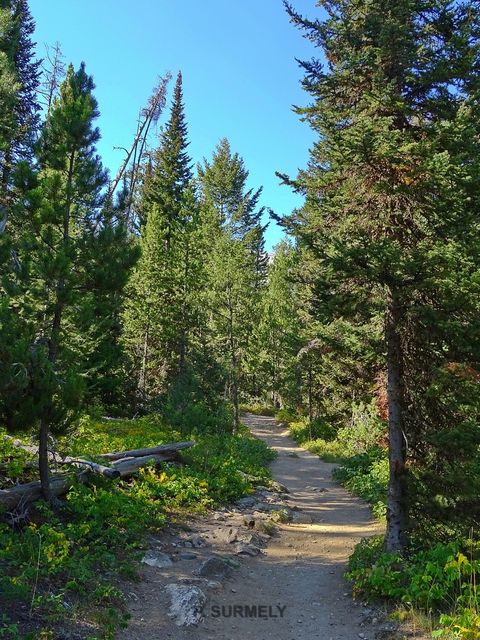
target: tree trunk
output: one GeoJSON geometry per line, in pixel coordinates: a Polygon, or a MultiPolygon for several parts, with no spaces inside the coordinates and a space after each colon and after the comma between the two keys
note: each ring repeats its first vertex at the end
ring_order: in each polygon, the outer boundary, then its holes
{"type": "Polygon", "coordinates": [[[229,334],[231,357],[232,375],[231,396],[234,412],[234,432],[235,434],[238,430],[240,422],[239,417],[238,389],[237,370],[238,365],[235,345],[234,324],[233,308],[231,302],[229,302],[229,334]]]}
{"type": "MultiPolygon", "coordinates": [[[[53,495],[50,487],[48,449],[48,439],[50,424],[49,425],[50,407],[52,406],[47,406],[43,413],[40,423],[39,438],[39,463],[40,479],[43,497],[47,501],[53,504],[53,495]]],[[[55,303],[48,349],[48,360],[54,369],[57,359],[60,341],[60,336],[64,306],[65,277],[61,275],[58,280],[55,290],[55,303]]],[[[65,250],[70,240],[70,215],[72,203],[72,193],[73,177],[76,153],[73,150],[70,155],[66,187],[66,201],[63,219],[63,235],[62,239],[63,247],[65,250]]],[[[53,402],[51,396],[48,405],[53,402]]]]}
{"type": "Polygon", "coordinates": [[[40,481],[43,498],[48,502],[52,502],[53,495],[50,484],[49,459],[48,452],[48,436],[49,426],[46,416],[42,416],[40,424],[38,457],[40,481]]]}
{"type": "Polygon", "coordinates": [[[395,292],[392,291],[386,321],[387,364],[388,374],[389,469],[389,478],[387,516],[387,528],[385,546],[387,552],[402,552],[405,547],[406,526],[407,522],[406,483],[406,447],[403,426],[404,402],[402,360],[402,349],[399,331],[399,327],[402,313],[395,292]]]}

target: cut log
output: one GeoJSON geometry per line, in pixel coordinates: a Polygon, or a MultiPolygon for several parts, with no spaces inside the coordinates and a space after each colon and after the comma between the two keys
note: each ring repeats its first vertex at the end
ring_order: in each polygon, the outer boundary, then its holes
{"type": "Polygon", "coordinates": [[[154,447],[132,450],[128,451],[100,454],[96,457],[110,461],[114,461],[132,457],[143,457],[151,455],[164,454],[173,454],[183,449],[191,447],[195,444],[191,441],[185,441],[187,442],[182,442],[159,445],[154,447]]]}

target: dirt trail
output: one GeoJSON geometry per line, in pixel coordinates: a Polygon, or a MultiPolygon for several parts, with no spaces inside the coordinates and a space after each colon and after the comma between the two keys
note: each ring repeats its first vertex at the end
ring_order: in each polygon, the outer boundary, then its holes
{"type": "Polygon", "coordinates": [[[192,638],[203,640],[313,640],[353,640],[360,637],[373,640],[375,629],[370,625],[361,625],[365,618],[363,607],[352,601],[348,586],[343,577],[346,562],[355,544],[363,537],[378,532],[378,526],[372,520],[369,508],[330,478],[334,464],[326,463],[296,445],[285,430],[271,418],[249,414],[244,419],[254,434],[278,452],[278,458],[271,466],[274,479],[288,487],[292,502],[311,518],[312,524],[282,524],[263,554],[256,557],[242,559],[240,567],[224,585],[222,589],[209,594],[209,599],[204,609],[205,619],[195,628],[176,627],[166,614],[168,603],[164,589],[165,577],[149,567],[143,583],[137,586],[129,629],[119,637],[126,640],[183,639],[192,638]],[[242,607],[255,605],[266,607],[267,617],[227,617],[235,605],[242,607]],[[215,617],[216,607],[223,608],[227,616],[215,617]]]}

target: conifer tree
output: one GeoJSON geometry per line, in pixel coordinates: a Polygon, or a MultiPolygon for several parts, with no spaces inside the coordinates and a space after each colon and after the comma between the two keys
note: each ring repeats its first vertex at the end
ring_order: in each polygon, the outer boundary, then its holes
{"type": "Polygon", "coordinates": [[[199,285],[198,278],[194,276],[199,265],[194,239],[197,213],[190,166],[191,162],[187,152],[188,143],[182,93],[182,76],[179,72],[175,86],[170,118],[161,136],[160,145],[154,154],[143,188],[140,207],[145,220],[141,234],[141,256],[129,285],[130,297],[125,310],[125,339],[138,375],[138,387],[144,401],[167,394],[185,374],[194,321],[193,292],[199,285]]]}
{"type": "Polygon", "coordinates": [[[0,142],[0,176],[3,206],[8,202],[7,194],[11,180],[12,170],[20,160],[32,158],[33,148],[39,124],[37,93],[40,73],[39,67],[40,61],[35,60],[34,45],[31,39],[34,29],[34,23],[30,13],[27,0],[3,0],[0,4],[0,57],[2,68],[2,109],[5,108],[5,112],[0,114],[0,126],[3,130],[0,142]]]}
{"type": "Polygon", "coordinates": [[[86,238],[94,233],[95,224],[102,201],[101,192],[106,183],[106,176],[96,152],[95,145],[99,138],[99,131],[92,125],[98,114],[97,103],[92,94],[95,85],[82,64],[77,72],[70,66],[41,134],[38,153],[39,162],[38,185],[33,194],[35,209],[29,219],[29,226],[32,284],[27,295],[37,301],[38,325],[37,339],[32,348],[38,361],[36,369],[44,372],[37,384],[37,406],[40,422],[40,442],[39,447],[40,475],[45,498],[51,500],[47,452],[49,431],[53,428],[59,429],[67,424],[80,404],[83,385],[76,364],[76,357],[71,337],[76,332],[72,322],[77,308],[82,305],[82,289],[90,266],[82,249],[86,238]]]}
{"type": "Polygon", "coordinates": [[[474,284],[479,262],[475,239],[478,230],[472,198],[472,186],[478,182],[478,158],[466,138],[478,130],[478,14],[465,2],[346,2],[326,0],[318,4],[326,10],[325,20],[305,20],[288,4],[289,16],[326,55],[326,66],[315,60],[301,63],[306,75],[303,84],[314,100],[311,105],[298,111],[318,134],[307,171],[302,171],[292,185],[307,196],[305,208],[287,224],[317,260],[319,276],[314,288],[317,317],[327,322],[346,316],[359,327],[383,317],[385,366],[388,373],[389,437],[390,472],[386,546],[389,551],[402,550],[415,519],[425,514],[425,502],[417,508],[415,494],[407,489],[416,469],[431,465],[452,470],[452,459],[442,462],[441,448],[432,446],[434,425],[444,434],[444,444],[456,429],[471,439],[469,422],[476,413],[475,402],[458,407],[446,400],[462,383],[449,373],[449,360],[458,360],[463,343],[462,362],[479,360],[473,345],[478,344],[474,284]],[[444,313],[447,308],[453,313],[449,320],[444,313]],[[411,472],[407,473],[407,452],[411,472]]]}

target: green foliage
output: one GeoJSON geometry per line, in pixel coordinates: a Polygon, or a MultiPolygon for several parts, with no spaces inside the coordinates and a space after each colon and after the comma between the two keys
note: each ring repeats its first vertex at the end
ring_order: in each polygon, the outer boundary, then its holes
{"type": "Polygon", "coordinates": [[[373,512],[376,517],[381,518],[385,517],[386,513],[387,491],[388,486],[389,470],[387,455],[385,450],[378,448],[373,448],[366,452],[347,459],[343,462],[342,466],[335,471],[335,477],[341,481],[344,486],[367,501],[372,505],[373,512]]]}
{"type": "Polygon", "coordinates": [[[271,416],[271,417],[275,416],[276,412],[275,408],[269,405],[265,405],[260,403],[255,403],[251,404],[240,404],[239,408],[242,413],[251,413],[257,415],[271,416]]]}
{"type": "Polygon", "coordinates": [[[480,570],[478,547],[470,541],[463,543],[437,544],[426,550],[418,551],[403,558],[400,554],[384,553],[383,548],[383,537],[377,536],[362,541],[357,547],[349,562],[348,578],[353,581],[356,593],[368,598],[380,598],[401,602],[406,606],[437,614],[439,628],[433,632],[433,637],[451,637],[468,640],[478,637],[480,615],[477,583],[480,570]],[[438,615],[442,611],[450,612],[438,615]]]}
{"type": "MultiPolygon", "coordinates": [[[[5,524],[0,524],[0,593],[2,598],[26,600],[32,598],[32,606],[36,616],[52,624],[67,617],[66,607],[91,608],[101,622],[102,638],[110,638],[115,629],[124,622],[123,596],[114,586],[117,576],[132,578],[136,575],[136,561],[146,533],[161,530],[170,514],[180,517],[234,500],[253,491],[252,479],[268,484],[270,475],[265,465],[276,455],[242,428],[237,435],[206,435],[201,427],[193,437],[197,444],[184,453],[185,467],[165,463],[160,471],[150,466],[140,470],[133,479],[110,481],[96,476],[89,485],[78,484],[68,493],[65,509],[56,514],[45,504],[37,503],[35,518],[20,531],[14,531],[5,524]],[[32,597],[37,580],[38,587],[32,597]]],[[[173,429],[157,414],[133,420],[110,420],[83,417],[77,429],[58,441],[59,448],[74,456],[89,456],[108,451],[141,448],[178,440],[181,434],[173,429]]],[[[26,480],[21,466],[30,456],[12,445],[10,440],[0,437],[0,452],[3,463],[0,480],[4,486],[18,479],[26,480]]]]}

